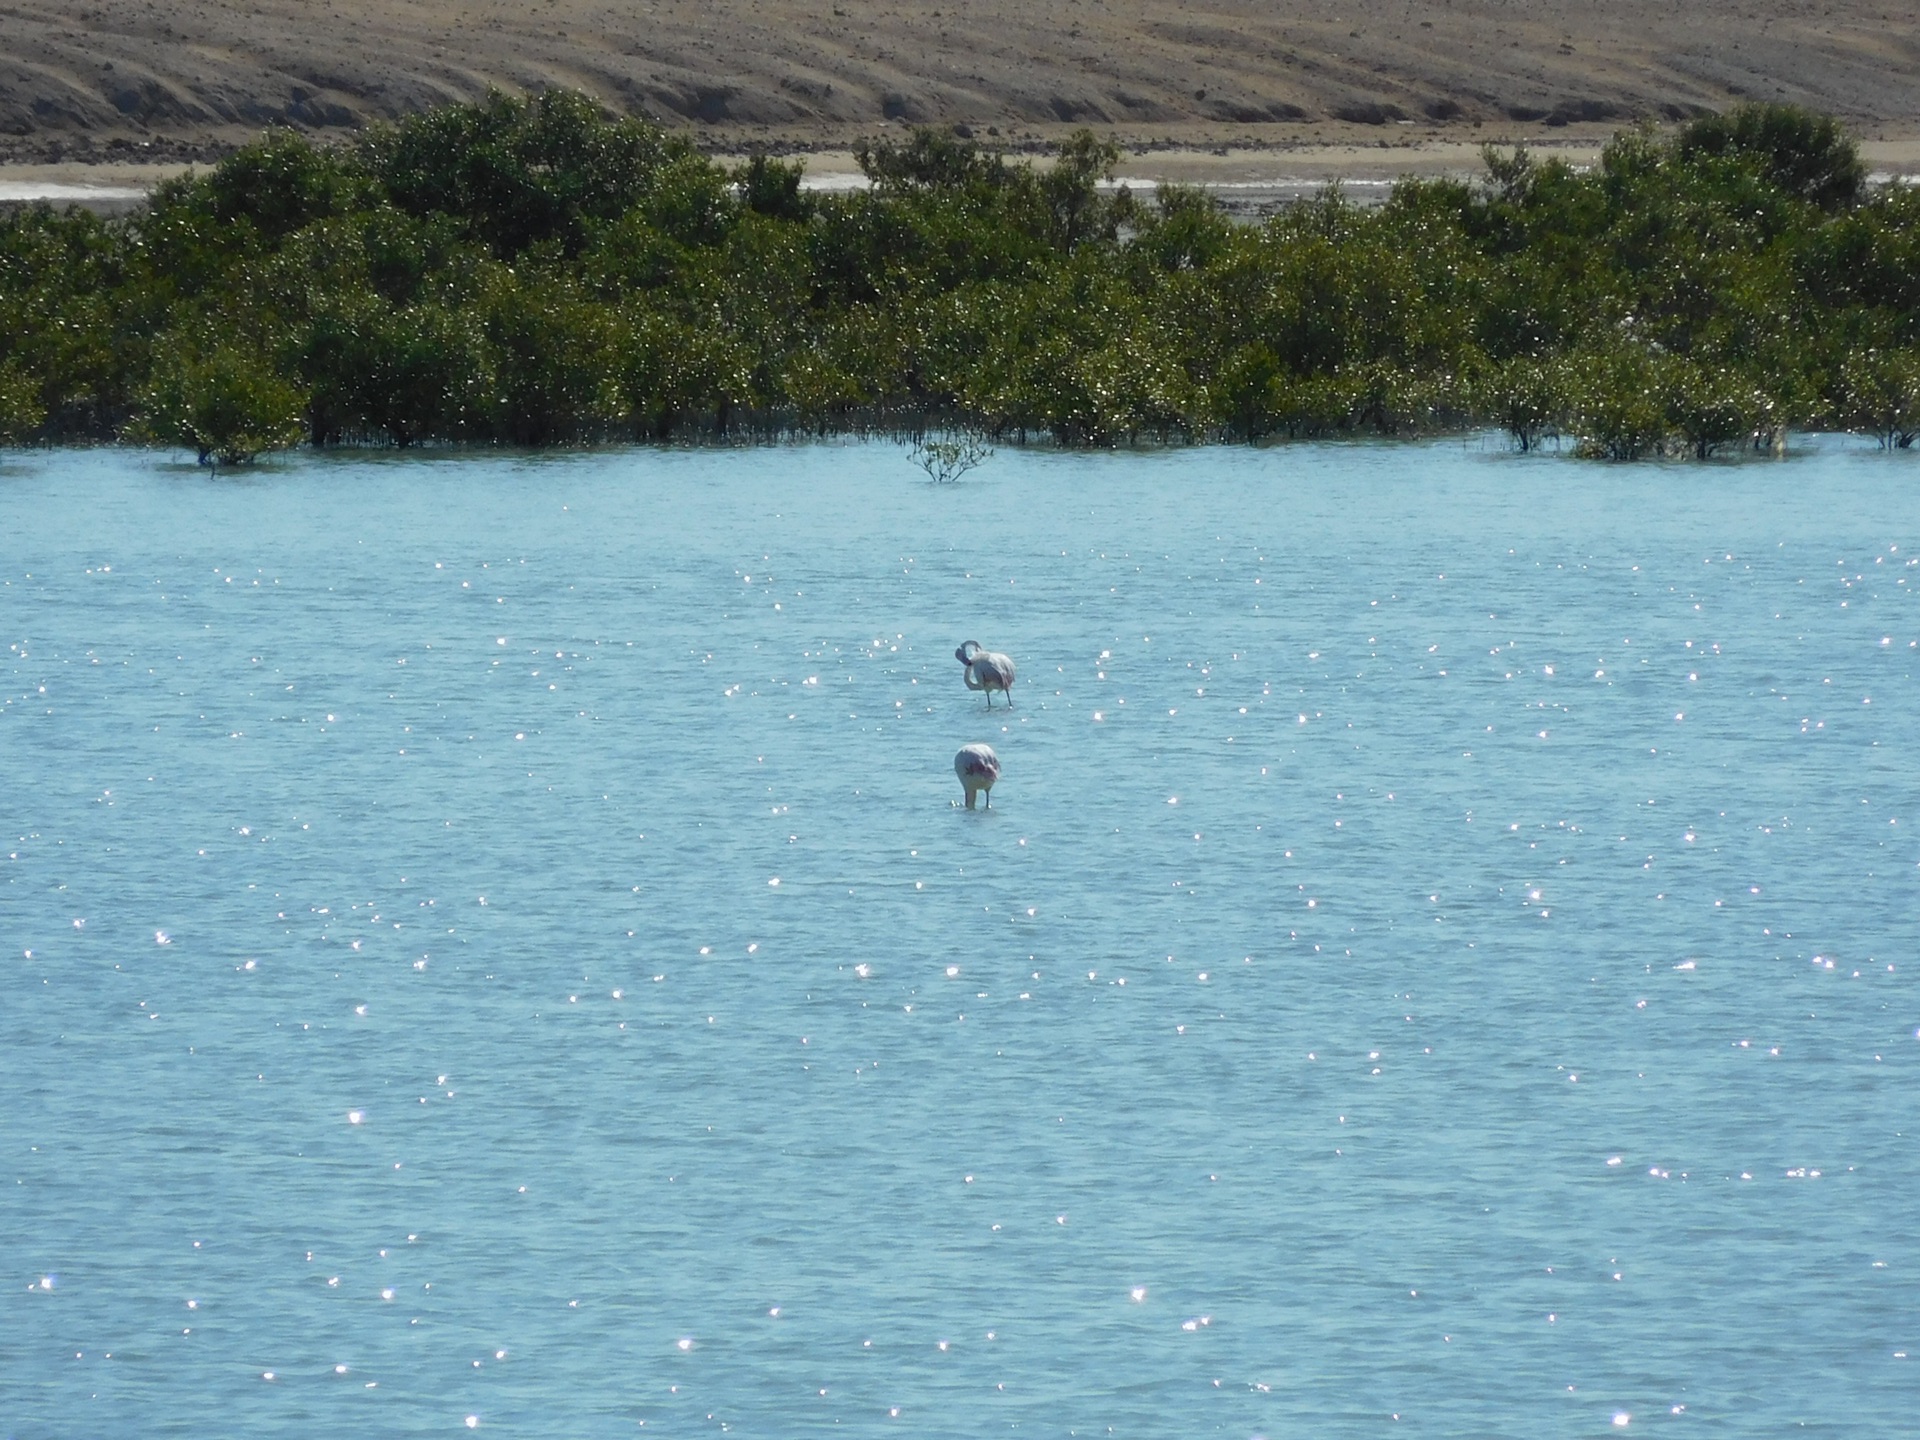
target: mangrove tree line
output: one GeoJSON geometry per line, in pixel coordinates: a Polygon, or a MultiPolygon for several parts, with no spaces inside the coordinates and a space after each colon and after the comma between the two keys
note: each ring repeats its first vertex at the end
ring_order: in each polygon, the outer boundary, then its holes
{"type": "Polygon", "coordinates": [[[1481,182],[1403,181],[1380,208],[1358,208],[1335,190],[1253,225],[1232,224],[1202,191],[1164,186],[1148,197],[1107,186],[1118,152],[1087,132],[1038,167],[932,129],[862,149],[870,190],[808,193],[798,166],[760,158],[731,171],[651,123],[608,118],[583,96],[557,92],[439,109],[333,148],[277,131],[208,170],[165,183],[124,221],[38,206],[0,217],[0,441],[121,438],[182,445],[227,462],[286,445],[473,443],[543,446],[619,437],[657,440],[933,429],[1077,446],[1503,427],[1521,447],[1564,436],[1585,453],[1620,458],[1771,443],[1789,427],[1849,428],[1905,448],[1920,430],[1920,190],[1869,186],[1855,146],[1833,120],[1785,107],[1748,107],[1661,134],[1624,130],[1591,171],[1490,150],[1481,182]]]}

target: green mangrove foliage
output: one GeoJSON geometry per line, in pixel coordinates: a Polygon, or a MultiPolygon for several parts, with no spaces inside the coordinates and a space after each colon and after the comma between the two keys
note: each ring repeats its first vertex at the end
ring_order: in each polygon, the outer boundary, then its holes
{"type": "Polygon", "coordinates": [[[142,410],[130,430],[130,437],[193,448],[201,464],[246,464],[264,452],[296,445],[306,434],[301,391],[257,357],[237,347],[219,344],[204,355],[170,350],[156,357],[151,382],[142,398],[142,410]]]}
{"type": "Polygon", "coordinates": [[[235,463],[286,444],[561,444],[620,437],[662,440],[869,431],[922,437],[922,451],[1039,439],[1075,446],[1414,432],[1493,424],[1526,449],[1554,440],[1595,456],[1706,455],[1779,443],[1789,427],[1849,428],[1905,448],[1920,434],[1920,190],[1868,186],[1855,146],[1832,120],[1785,107],[1749,107],[1661,134],[1622,131],[1591,171],[1490,150],[1483,182],[1405,181],[1373,210],[1332,191],[1253,226],[1232,224],[1201,191],[1170,186],[1147,198],[1109,185],[1118,152],[1084,132],[1045,166],[1017,162],[935,129],[862,149],[868,190],[809,193],[798,166],[760,158],[731,171],[649,123],[608,118],[581,96],[558,92],[435,110],[333,149],[278,131],[212,168],[159,186],[143,211],[121,222],[40,207],[0,216],[0,443],[120,437],[187,446],[209,463],[235,463]]]}

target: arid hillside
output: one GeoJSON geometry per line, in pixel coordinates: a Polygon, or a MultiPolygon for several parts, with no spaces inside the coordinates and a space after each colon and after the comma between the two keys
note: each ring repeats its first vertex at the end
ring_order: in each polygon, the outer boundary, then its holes
{"type": "Polygon", "coordinates": [[[1920,132],[1920,10],[1886,0],[1298,0],[933,0],[920,6],[837,0],[286,0],[8,0],[0,62],[0,160],[209,155],[275,122],[334,132],[488,90],[576,86],[621,112],[641,112],[697,132],[713,143],[834,144],[899,121],[963,123],[1014,142],[1092,123],[1134,143],[1321,143],[1360,135],[1463,134],[1479,127],[1611,127],[1631,117],[1673,118],[1751,98],[1795,101],[1841,115],[1867,137],[1904,138],[1920,132]]]}

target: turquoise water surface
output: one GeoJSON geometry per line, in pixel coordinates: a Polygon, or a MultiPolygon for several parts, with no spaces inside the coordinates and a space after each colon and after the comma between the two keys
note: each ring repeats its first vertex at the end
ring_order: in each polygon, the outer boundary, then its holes
{"type": "Polygon", "coordinates": [[[1550,1436],[1906,1433],[1920,1397],[1920,1157],[1916,1150],[1920,463],[1841,441],[1810,441],[1784,463],[1608,467],[1454,442],[1090,456],[1004,452],[957,486],[930,487],[891,446],[513,456],[298,458],[219,478],[139,451],[9,455],[0,481],[0,1437],[155,1435],[1550,1436]],[[971,637],[1019,663],[1011,712],[963,689],[953,647],[971,637]],[[989,812],[960,810],[953,753],[988,741],[1005,766],[989,812]]]}

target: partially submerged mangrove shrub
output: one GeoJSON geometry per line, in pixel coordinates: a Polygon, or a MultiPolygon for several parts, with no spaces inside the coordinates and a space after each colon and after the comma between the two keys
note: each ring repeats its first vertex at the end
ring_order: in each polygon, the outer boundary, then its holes
{"type": "Polygon", "coordinates": [[[799,166],[760,158],[730,171],[648,122],[609,118],[581,95],[556,93],[434,110],[332,149],[277,131],[211,169],[158,186],[146,210],[121,222],[40,207],[0,216],[0,441],[126,437],[188,446],[209,461],[232,463],[285,444],[563,444],[618,437],[663,440],[870,432],[1087,446],[1429,431],[1495,425],[1524,450],[1564,437],[1577,452],[1623,459],[1773,444],[1788,426],[1847,426],[1899,448],[1920,432],[1920,191],[1867,188],[1856,149],[1835,121],[1786,107],[1750,106],[1660,135],[1642,128],[1617,135],[1592,172],[1490,150],[1485,182],[1404,181],[1380,209],[1358,209],[1336,189],[1254,226],[1233,225],[1201,191],[1165,186],[1149,198],[1106,186],[1119,152],[1083,132],[1044,170],[933,129],[861,149],[869,190],[808,193],[799,166]]]}
{"type": "Polygon", "coordinates": [[[925,471],[933,483],[942,484],[954,482],[989,459],[993,452],[977,435],[965,430],[938,435],[924,435],[913,438],[909,448],[909,455],[913,462],[925,471]]]}
{"type": "Polygon", "coordinates": [[[10,359],[0,366],[0,443],[16,443],[34,434],[45,421],[45,410],[40,400],[40,384],[17,361],[10,359]]]}
{"type": "Polygon", "coordinates": [[[222,344],[203,355],[169,350],[158,358],[134,428],[134,438],[193,449],[201,465],[244,465],[266,452],[298,444],[304,434],[304,397],[298,388],[259,359],[236,346],[222,344]]]}
{"type": "Polygon", "coordinates": [[[1839,383],[1842,422],[1848,428],[1876,436],[1884,448],[1909,449],[1920,435],[1920,352],[1912,349],[1888,352],[1870,348],[1847,356],[1842,366],[1839,383]]]}

